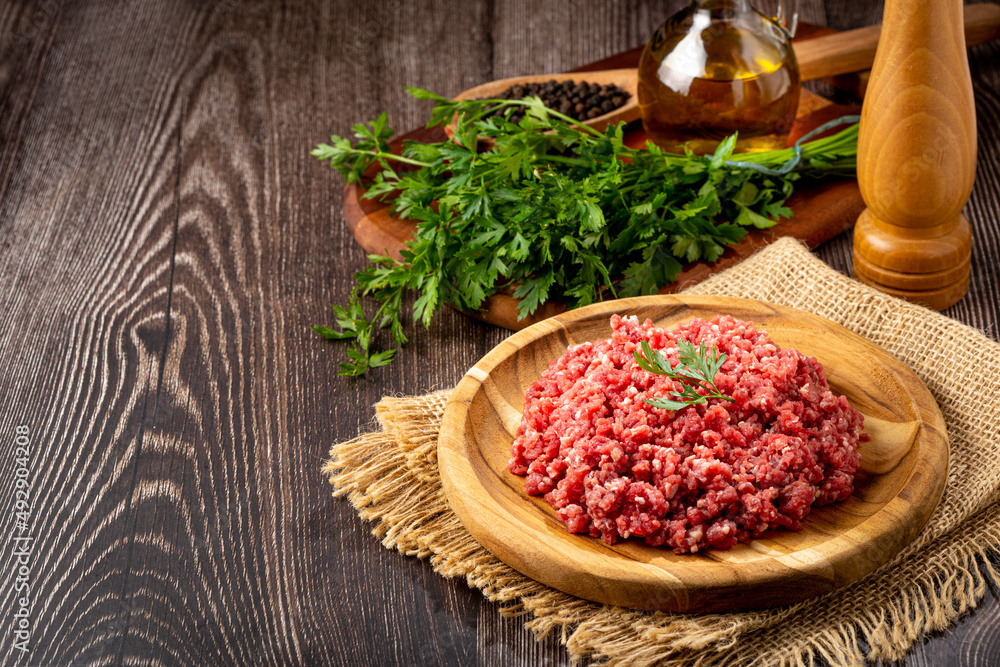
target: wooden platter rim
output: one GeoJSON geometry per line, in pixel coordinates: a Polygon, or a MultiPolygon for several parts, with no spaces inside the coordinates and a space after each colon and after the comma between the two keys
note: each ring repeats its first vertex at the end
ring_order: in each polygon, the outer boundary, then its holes
{"type": "MultiPolygon", "coordinates": [[[[572,595],[611,605],[679,612],[710,612],[760,608],[792,603],[841,588],[876,570],[912,541],[929,519],[945,488],[949,457],[947,433],[939,407],[918,377],[895,357],[842,326],[811,313],[757,301],[720,297],[661,295],[601,303],[561,314],[513,334],[481,359],[459,383],[444,411],[438,445],[438,461],[445,496],[465,527],[489,552],[526,576],[572,595]],[[905,390],[920,421],[904,480],[897,494],[848,529],[807,548],[751,558],[737,565],[726,560],[732,552],[710,551],[699,555],[675,556],[672,551],[629,541],[610,547],[590,537],[569,534],[559,522],[560,533],[544,527],[545,536],[560,544],[559,554],[547,553],[547,547],[516,525],[517,520],[507,508],[477,496],[487,491],[471,465],[472,446],[465,434],[470,425],[470,411],[495,367],[527,346],[552,335],[571,336],[575,325],[609,318],[613,312],[646,315],[653,309],[669,307],[725,313],[742,310],[768,311],[800,326],[816,326],[834,335],[848,336],[856,344],[865,346],[905,390]],[[577,572],[571,568],[583,552],[603,563],[601,572],[577,572]]],[[[515,477],[505,470],[492,472],[517,484],[523,503],[535,505],[533,512],[559,523],[545,501],[525,495],[522,477],[515,477]]],[[[776,545],[793,542],[800,533],[776,532],[760,540],[776,545]]],[[[697,314],[670,320],[678,323],[697,314]]],[[[756,547],[737,546],[745,552],[756,547]]],[[[803,349],[806,356],[820,356],[803,349]]],[[[656,320],[671,319],[666,313],[656,320]]]]}

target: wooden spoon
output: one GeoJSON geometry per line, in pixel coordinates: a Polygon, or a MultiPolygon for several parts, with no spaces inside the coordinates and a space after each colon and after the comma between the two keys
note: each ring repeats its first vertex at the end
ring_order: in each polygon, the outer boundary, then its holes
{"type": "MultiPolygon", "coordinates": [[[[882,25],[873,26],[811,38],[793,44],[800,71],[801,80],[806,81],[871,69],[882,25]]],[[[491,98],[516,84],[541,83],[551,80],[585,81],[602,85],[613,84],[629,93],[629,99],[621,108],[583,122],[599,132],[612,123],[633,121],[640,117],[637,96],[637,69],[629,68],[578,73],[543,74],[507,78],[486,83],[469,89],[456,96],[456,100],[491,98]]],[[[964,11],[966,41],[969,46],[990,41],[1000,36],[1000,5],[982,3],[966,5],[964,11]]],[[[449,126],[446,130],[451,137],[452,132],[449,126]]]]}
{"type": "MultiPolygon", "coordinates": [[[[584,124],[602,132],[609,124],[636,120],[641,116],[637,100],[638,82],[636,68],[620,69],[595,71],[576,73],[546,74],[515,77],[493,81],[471,88],[454,97],[458,100],[492,98],[516,84],[543,83],[551,80],[595,83],[602,86],[612,84],[628,93],[629,97],[624,105],[610,112],[586,121],[584,124]]],[[[449,125],[446,130],[451,137],[453,128],[449,125]]]]}

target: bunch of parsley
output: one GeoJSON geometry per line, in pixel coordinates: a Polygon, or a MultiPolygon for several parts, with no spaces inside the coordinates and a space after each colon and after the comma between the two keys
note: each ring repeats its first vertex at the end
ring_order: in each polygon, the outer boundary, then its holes
{"type": "Polygon", "coordinates": [[[454,101],[420,89],[408,89],[415,97],[436,102],[428,127],[453,123],[456,140],[437,143],[406,142],[401,155],[392,155],[388,142],[392,135],[384,113],[373,123],[354,125],[355,143],[337,135],[311,153],[340,171],[348,182],[358,182],[374,164],[378,168],[365,196],[390,202],[396,216],[413,220],[417,229],[399,261],[384,256],[370,255],[371,265],[355,275],[357,283],[347,306],[333,306],[338,328],[312,327],[325,338],[351,340],[341,375],[356,375],[391,362],[396,349],[374,352],[376,331],[388,327],[397,346],[406,343],[401,317],[404,292],[414,290],[420,294],[413,305],[413,319],[427,325],[443,303],[471,312],[480,308],[487,297],[507,288],[519,301],[518,316],[531,315],[541,304],[555,299],[573,309],[605,298],[650,294],[674,280],[684,263],[718,258],[728,245],[740,241],[751,227],[766,228],[792,213],[784,205],[799,175],[853,174],[856,166],[856,125],[832,137],[804,144],[800,169],[780,176],[745,167],[747,160],[766,167],[779,167],[793,155],[790,149],[740,157],[743,167],[729,164],[736,136],[724,140],[712,156],[666,154],[651,143],[641,150],[625,146],[621,124],[600,133],[548,108],[539,99],[454,101]],[[496,106],[522,106],[527,114],[516,124],[501,116],[484,117],[496,106]],[[362,297],[370,297],[378,307],[371,318],[363,311],[362,297]],[[410,170],[397,170],[399,164],[412,165],[410,170]]]}

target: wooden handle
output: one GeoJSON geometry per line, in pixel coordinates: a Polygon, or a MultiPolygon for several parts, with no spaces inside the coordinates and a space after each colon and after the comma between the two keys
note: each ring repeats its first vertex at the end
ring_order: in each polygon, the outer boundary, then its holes
{"type": "MultiPolygon", "coordinates": [[[[812,80],[870,69],[874,61],[882,25],[875,25],[850,31],[817,37],[794,43],[795,53],[799,64],[801,80],[812,80]]],[[[964,29],[966,44],[971,45],[987,42],[1000,36],[1000,5],[988,4],[974,4],[965,6],[964,29]]]]}
{"type": "Polygon", "coordinates": [[[967,293],[972,231],[961,211],[970,194],[975,176],[976,148],[976,126],[972,86],[967,57],[961,0],[886,0],[882,32],[863,109],[858,149],[858,180],[867,209],[858,219],[854,236],[855,276],[888,292],[937,309],[949,307],[967,293]]]}

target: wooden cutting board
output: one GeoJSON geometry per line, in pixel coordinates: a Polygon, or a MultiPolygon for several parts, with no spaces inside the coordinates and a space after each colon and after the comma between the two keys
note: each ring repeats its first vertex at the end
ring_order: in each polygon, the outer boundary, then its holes
{"type": "MultiPolygon", "coordinates": [[[[857,183],[854,179],[843,179],[797,189],[787,203],[794,216],[767,230],[751,230],[745,239],[730,248],[714,263],[698,262],[687,265],[674,283],[662,289],[661,293],[677,292],[702,281],[712,274],[735,264],[782,236],[792,236],[814,248],[853,226],[864,207],[857,183]]],[[[344,189],[343,205],[344,219],[359,244],[369,253],[387,255],[396,259],[415,230],[415,223],[394,217],[385,203],[362,198],[366,189],[360,184],[348,184],[344,189]]],[[[518,330],[566,310],[562,304],[550,302],[539,308],[534,315],[523,320],[517,320],[517,301],[507,293],[500,293],[487,298],[483,309],[470,315],[492,324],[514,330],[518,330]]],[[[834,118],[861,113],[859,108],[836,105],[803,89],[795,124],[789,141],[793,142],[809,131],[834,118]]],[[[625,68],[637,66],[642,49],[634,49],[573,71],[625,68]]],[[[398,151],[404,141],[436,142],[448,140],[442,128],[421,128],[398,136],[390,144],[398,151]]],[[[642,145],[646,139],[640,123],[634,123],[629,128],[626,140],[631,146],[642,145]]],[[[832,32],[811,26],[799,28],[803,39],[832,32]]]]}
{"type": "Polygon", "coordinates": [[[913,540],[932,513],[945,487],[949,456],[947,435],[941,412],[926,387],[905,365],[867,340],[830,321],[802,311],[742,299],[666,295],[609,301],[564,313],[513,335],[487,354],[458,384],[445,410],[437,448],[443,488],[454,511],[473,536],[495,556],[527,576],[569,594],[602,603],[633,608],[682,612],[713,612],[762,608],[793,603],[849,585],[881,566],[913,540]],[[843,502],[812,509],[800,532],[770,531],[760,539],[733,548],[681,555],[632,539],[610,546],[598,539],[569,533],[549,504],[524,492],[525,478],[508,473],[506,465],[523,406],[524,391],[568,345],[611,336],[609,317],[614,313],[651,318],[658,327],[670,328],[695,316],[707,319],[723,312],[759,325],[780,347],[790,347],[819,360],[835,393],[843,395],[865,415],[865,430],[872,439],[859,447],[862,457],[853,495],[843,502]]]}

